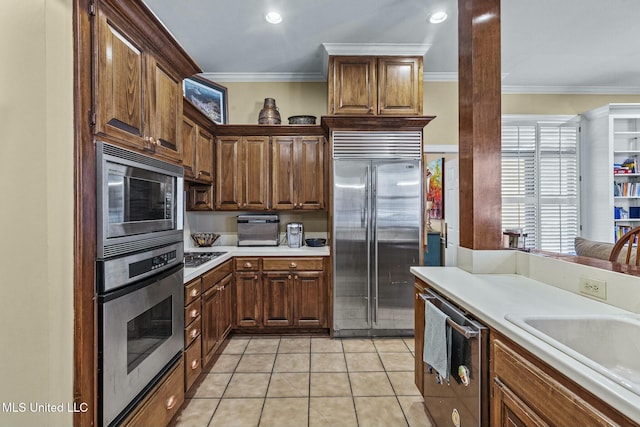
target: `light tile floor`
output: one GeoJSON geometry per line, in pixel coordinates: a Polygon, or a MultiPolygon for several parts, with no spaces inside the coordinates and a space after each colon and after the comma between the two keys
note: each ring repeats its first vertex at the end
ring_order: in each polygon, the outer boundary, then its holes
{"type": "Polygon", "coordinates": [[[413,382],[414,338],[335,339],[320,337],[258,337],[234,336],[214,366],[195,390],[177,420],[177,427],[288,427],[360,427],[431,426],[423,408],[422,398],[413,382]]]}

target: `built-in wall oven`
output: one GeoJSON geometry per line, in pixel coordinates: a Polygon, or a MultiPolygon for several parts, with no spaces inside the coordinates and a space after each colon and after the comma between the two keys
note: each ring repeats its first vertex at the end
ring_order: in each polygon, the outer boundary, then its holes
{"type": "Polygon", "coordinates": [[[104,143],[98,143],[97,167],[98,257],[96,261],[98,306],[98,392],[100,425],[107,426],[118,426],[181,356],[184,344],[184,323],[182,201],[182,168],[159,160],[104,143]]]}

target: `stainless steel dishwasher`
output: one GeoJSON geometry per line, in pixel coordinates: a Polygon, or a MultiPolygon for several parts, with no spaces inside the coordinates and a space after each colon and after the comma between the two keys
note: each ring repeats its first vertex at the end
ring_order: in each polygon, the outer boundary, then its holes
{"type": "Polygon", "coordinates": [[[489,426],[489,405],[488,360],[489,330],[463,310],[432,291],[427,289],[420,297],[436,306],[439,310],[448,315],[447,326],[451,328],[451,342],[450,349],[451,365],[449,382],[443,381],[429,365],[423,362],[424,378],[423,388],[425,406],[435,427],[458,427],[489,426]]]}

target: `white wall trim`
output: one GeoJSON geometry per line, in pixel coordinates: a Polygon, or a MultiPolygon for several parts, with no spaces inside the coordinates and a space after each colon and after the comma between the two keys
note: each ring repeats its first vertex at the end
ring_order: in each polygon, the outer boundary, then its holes
{"type": "Polygon", "coordinates": [[[458,153],[459,149],[458,144],[423,144],[423,153],[458,153]]]}
{"type": "Polygon", "coordinates": [[[633,86],[627,87],[593,86],[529,86],[507,85],[502,85],[502,93],[513,94],[597,94],[620,95],[633,95],[640,94],[640,87],[633,86]]]}

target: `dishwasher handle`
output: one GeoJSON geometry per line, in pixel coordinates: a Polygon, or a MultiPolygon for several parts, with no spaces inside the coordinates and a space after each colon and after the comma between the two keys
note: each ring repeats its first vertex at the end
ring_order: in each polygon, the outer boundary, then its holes
{"type": "MultiPolygon", "coordinates": [[[[476,338],[480,335],[479,331],[473,329],[469,327],[460,325],[448,316],[447,320],[447,324],[455,330],[461,334],[467,339],[471,339],[476,338]]],[[[435,300],[436,296],[419,293],[419,297],[425,301],[431,300],[435,300]]]]}

